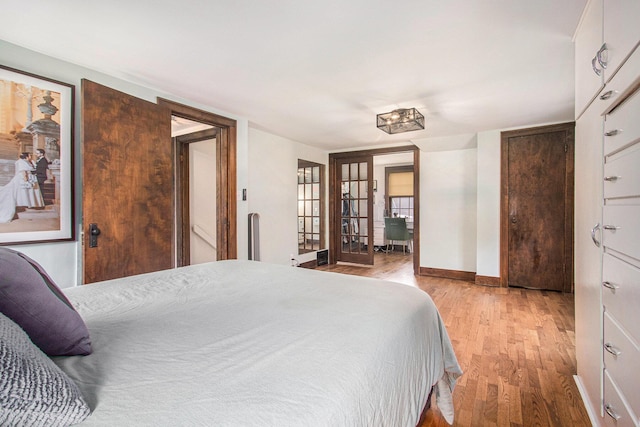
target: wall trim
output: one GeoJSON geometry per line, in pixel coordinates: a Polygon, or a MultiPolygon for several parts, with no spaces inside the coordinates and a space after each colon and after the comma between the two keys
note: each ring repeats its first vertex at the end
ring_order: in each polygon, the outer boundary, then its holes
{"type": "Polygon", "coordinates": [[[425,276],[436,277],[473,282],[478,285],[496,287],[500,287],[500,277],[486,276],[478,275],[474,272],[443,269],[424,267],[420,267],[419,274],[421,276],[425,276]]]}
{"type": "Polygon", "coordinates": [[[301,263],[298,264],[298,267],[311,269],[315,269],[318,265],[317,264],[317,260],[315,259],[313,260],[312,260],[301,263]]]}
{"type": "Polygon", "coordinates": [[[475,283],[479,285],[481,285],[493,287],[500,287],[500,277],[488,276],[476,275],[475,278],[475,283]]]}
{"type": "Polygon", "coordinates": [[[440,269],[436,268],[420,267],[419,271],[419,275],[424,276],[438,277],[458,280],[462,280],[474,282],[476,276],[475,272],[471,272],[455,270],[440,269]]]}
{"type": "Polygon", "coordinates": [[[585,387],[580,376],[575,374],[573,377],[579,392],[582,401],[584,405],[590,420],[593,426],[600,425],[599,420],[600,420],[595,409],[592,405],[585,387]]]}

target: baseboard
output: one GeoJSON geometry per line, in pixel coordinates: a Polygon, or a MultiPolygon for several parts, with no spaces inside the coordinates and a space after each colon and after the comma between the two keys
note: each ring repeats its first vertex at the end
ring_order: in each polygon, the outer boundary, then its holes
{"type": "Polygon", "coordinates": [[[597,427],[601,425],[599,421],[597,414],[591,404],[589,397],[579,376],[575,374],[573,377],[588,415],[593,427],[597,427]]]}
{"type": "Polygon", "coordinates": [[[312,260],[310,261],[309,261],[298,264],[298,267],[306,268],[311,269],[315,269],[317,266],[317,260],[312,260]]]}
{"type": "Polygon", "coordinates": [[[424,276],[438,277],[458,280],[462,280],[474,282],[476,276],[475,272],[470,272],[454,270],[441,269],[424,267],[419,267],[419,275],[424,276]]]}
{"type": "Polygon", "coordinates": [[[500,287],[500,277],[475,275],[475,284],[487,286],[492,287],[500,287]]]}
{"type": "Polygon", "coordinates": [[[419,267],[419,276],[425,276],[436,277],[474,282],[475,284],[480,285],[494,287],[500,287],[500,277],[486,276],[477,275],[475,272],[470,272],[464,271],[443,269],[424,267],[419,267]]]}

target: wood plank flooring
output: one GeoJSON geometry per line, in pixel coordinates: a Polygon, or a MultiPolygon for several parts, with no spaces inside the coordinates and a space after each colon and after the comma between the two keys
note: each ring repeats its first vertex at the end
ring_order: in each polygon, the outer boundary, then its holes
{"type": "MultiPolygon", "coordinates": [[[[445,323],[459,362],[464,372],[454,390],[455,426],[507,426],[511,427],[548,426],[587,426],[591,425],[573,378],[576,370],[574,331],[574,307],[572,294],[511,288],[507,289],[481,286],[465,281],[418,276],[413,275],[411,255],[393,254],[375,254],[375,266],[339,265],[322,266],[317,269],[357,275],[381,278],[415,286],[427,292],[434,301],[445,323]]],[[[430,409],[418,427],[448,426],[436,406],[434,398],[430,409]]]]}

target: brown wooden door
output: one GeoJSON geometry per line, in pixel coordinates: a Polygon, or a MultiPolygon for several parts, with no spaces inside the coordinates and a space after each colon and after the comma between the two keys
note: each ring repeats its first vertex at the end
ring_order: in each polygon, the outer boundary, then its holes
{"type": "Polygon", "coordinates": [[[336,221],[335,228],[338,232],[333,236],[338,240],[334,243],[337,250],[337,261],[344,261],[372,265],[374,261],[373,228],[373,190],[373,156],[366,155],[341,159],[337,159],[336,168],[337,179],[335,183],[336,187],[335,194],[336,200],[334,206],[336,210],[334,217],[336,221]]]}
{"type": "Polygon", "coordinates": [[[508,286],[571,292],[573,201],[573,163],[574,123],[564,124],[502,133],[502,167],[503,185],[502,232],[502,275],[508,286]]]}
{"type": "Polygon", "coordinates": [[[84,283],[88,283],[165,269],[173,267],[173,175],[172,150],[170,132],[170,113],[167,109],[84,79],[82,85],[83,214],[84,240],[83,256],[84,283]],[[90,247],[90,224],[96,224],[101,233],[97,236],[97,247],[90,247]]]}

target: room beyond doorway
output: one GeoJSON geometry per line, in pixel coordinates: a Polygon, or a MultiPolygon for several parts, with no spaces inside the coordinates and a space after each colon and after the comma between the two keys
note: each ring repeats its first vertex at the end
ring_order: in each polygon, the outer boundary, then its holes
{"type": "Polygon", "coordinates": [[[172,116],[172,135],[176,147],[178,179],[182,184],[177,186],[180,190],[176,195],[176,205],[181,214],[182,220],[176,224],[177,237],[176,241],[181,243],[177,249],[178,265],[192,265],[217,260],[217,191],[210,191],[216,187],[216,171],[217,167],[216,148],[219,133],[219,129],[211,125],[179,117],[172,116]]]}

